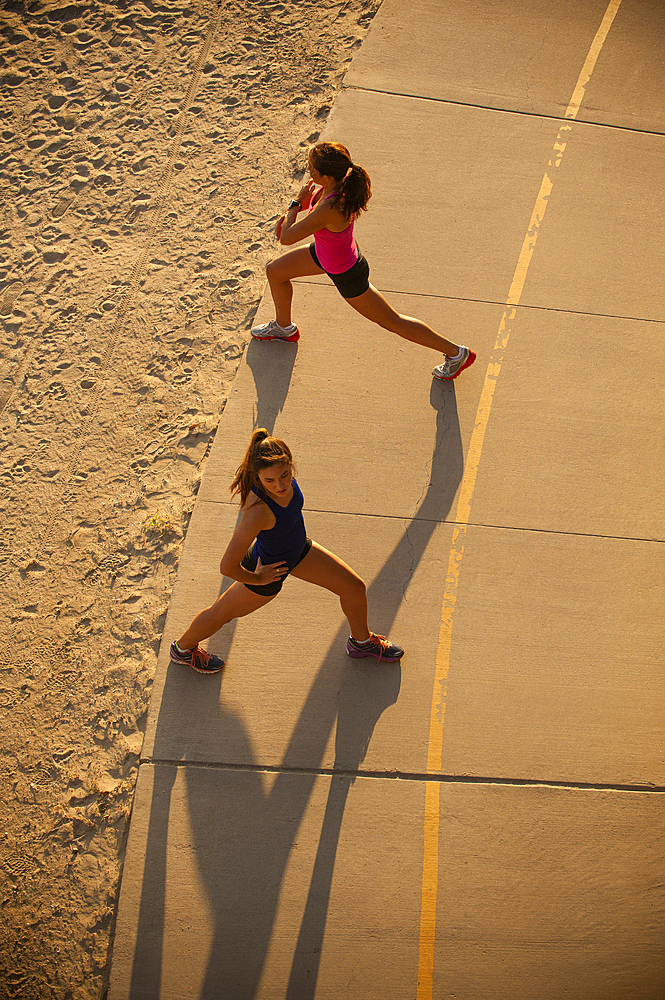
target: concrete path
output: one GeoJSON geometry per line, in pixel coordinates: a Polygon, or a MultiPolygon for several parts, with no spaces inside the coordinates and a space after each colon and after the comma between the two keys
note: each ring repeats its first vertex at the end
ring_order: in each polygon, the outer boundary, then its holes
{"type": "MultiPolygon", "coordinates": [[[[221,422],[192,519],[167,620],[143,752],[120,897],[109,1000],[342,1000],[551,1000],[661,1000],[665,993],[665,788],[661,621],[665,601],[662,415],[665,356],[665,244],[659,210],[665,178],[662,90],[665,8],[649,0],[552,4],[543,0],[384,0],[326,126],[325,137],[344,142],[373,179],[374,198],[357,231],[375,283],[395,306],[478,350],[478,363],[452,384],[431,383],[433,355],[363,321],[323,279],[297,282],[295,315],[303,336],[297,345],[250,343],[221,422]],[[294,449],[310,535],[349,561],[369,581],[371,626],[406,646],[404,661],[392,666],[350,661],[345,654],[346,625],[334,597],[292,578],[274,603],[211,638],[208,648],[228,659],[224,673],[208,679],[168,663],[168,643],[219,590],[218,562],[238,516],[227,489],[254,426],[272,427],[294,449]]],[[[257,319],[272,315],[264,300],[257,319]]]]}

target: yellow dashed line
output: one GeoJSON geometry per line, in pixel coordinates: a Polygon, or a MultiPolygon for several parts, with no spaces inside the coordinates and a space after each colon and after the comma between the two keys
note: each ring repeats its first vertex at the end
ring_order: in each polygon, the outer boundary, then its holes
{"type": "MultiPolygon", "coordinates": [[[[471,504],[496,385],[541,225],[553,186],[551,176],[545,172],[516,267],[482,389],[462,480],[453,533],[441,617],[441,622],[431,706],[427,766],[427,774],[437,774],[441,772],[446,690],[452,640],[452,619],[455,606],[460,567],[464,550],[463,543],[470,516],[471,504]]],[[[439,781],[426,783],[423,868],[417,1000],[432,1000],[436,926],[440,809],[440,785],[439,781]]],[[[591,46],[565,114],[567,121],[576,118],[599,54],[622,0],[611,0],[591,46]]],[[[561,164],[571,126],[564,123],[559,130],[548,165],[548,170],[555,171],[561,164]]]]}

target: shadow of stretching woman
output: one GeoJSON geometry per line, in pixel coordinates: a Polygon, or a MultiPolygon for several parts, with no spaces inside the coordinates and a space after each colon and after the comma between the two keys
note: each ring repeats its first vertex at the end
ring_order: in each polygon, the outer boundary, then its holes
{"type": "MultiPolygon", "coordinates": [[[[344,626],[332,640],[315,677],[270,790],[266,791],[259,765],[223,769],[187,765],[184,776],[192,841],[200,882],[205,888],[214,929],[199,1000],[254,1000],[270,943],[283,876],[311,795],[332,729],[336,722],[335,768],[345,773],[331,780],[318,848],[291,971],[287,1000],[309,1000],[314,997],[340,830],[353,776],[363,762],[375,725],[384,710],[397,699],[400,683],[400,664],[384,665],[366,674],[359,685],[357,668],[343,656],[344,626]],[[311,766],[302,770],[304,745],[311,766]]],[[[433,385],[432,404],[437,410],[437,434],[427,491],[404,534],[369,587],[367,596],[376,603],[382,629],[389,630],[399,609],[404,591],[438,525],[446,519],[462,476],[463,456],[453,390],[433,385]]],[[[167,836],[171,796],[178,768],[158,765],[160,756],[174,754],[172,728],[162,749],[158,720],[151,810],[130,995],[135,1000],[160,997],[164,944],[167,836]]],[[[191,735],[203,726],[216,743],[243,747],[242,759],[252,761],[252,750],[241,716],[218,699],[222,675],[206,679],[205,712],[200,700],[182,702],[180,687],[167,682],[160,713],[171,722],[176,708],[181,720],[179,759],[185,759],[190,751],[191,735]]]]}

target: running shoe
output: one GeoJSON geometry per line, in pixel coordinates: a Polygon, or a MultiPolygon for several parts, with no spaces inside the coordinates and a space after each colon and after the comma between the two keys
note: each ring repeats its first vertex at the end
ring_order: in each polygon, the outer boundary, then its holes
{"type": "Polygon", "coordinates": [[[432,374],[435,377],[441,380],[450,380],[454,379],[466,368],[472,365],[476,359],[476,353],[468,348],[461,346],[462,354],[460,358],[452,359],[446,355],[444,363],[434,368],[432,374]]]}
{"type": "Polygon", "coordinates": [[[372,656],[376,658],[380,661],[395,661],[401,658],[405,651],[400,647],[389,642],[385,636],[370,633],[370,641],[364,644],[358,643],[350,636],[347,643],[347,651],[348,655],[354,658],[361,658],[372,656]]]}
{"type": "Polygon", "coordinates": [[[181,652],[174,641],[170,648],[170,658],[173,662],[188,666],[197,671],[204,674],[212,674],[221,671],[224,666],[224,661],[219,657],[213,654],[209,654],[198,646],[192,649],[181,652]]]}
{"type": "Polygon", "coordinates": [[[279,340],[293,343],[298,341],[300,335],[297,326],[292,323],[288,327],[283,328],[277,324],[276,319],[251,329],[251,335],[254,339],[266,341],[279,340]]]}

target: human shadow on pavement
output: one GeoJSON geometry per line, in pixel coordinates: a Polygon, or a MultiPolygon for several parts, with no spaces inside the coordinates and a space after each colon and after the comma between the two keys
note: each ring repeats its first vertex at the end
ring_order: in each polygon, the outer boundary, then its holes
{"type": "MultiPolygon", "coordinates": [[[[254,379],[257,401],[253,424],[254,428],[265,427],[271,433],[286,400],[297,353],[296,344],[265,344],[250,340],[245,353],[245,359],[254,379]]],[[[131,997],[158,996],[160,990],[163,947],[165,888],[164,884],[153,898],[142,892],[136,948],[132,970],[131,997]]],[[[167,835],[172,791],[177,772],[174,768],[157,765],[154,770],[144,877],[144,885],[152,884],[155,878],[163,884],[166,869],[167,835]]],[[[221,677],[205,678],[206,689],[202,705],[198,699],[203,693],[195,677],[195,697],[187,702],[187,709],[194,709],[193,717],[189,721],[195,728],[208,704],[218,704],[221,677]]],[[[168,685],[169,675],[159,717],[169,719],[169,706],[174,698],[167,698],[167,692],[179,700],[182,696],[180,683],[168,685]]],[[[237,622],[233,621],[223,630],[227,648],[232,644],[237,622]]],[[[153,760],[160,760],[159,740],[160,723],[158,719],[153,760]]],[[[186,751],[181,745],[170,759],[183,760],[186,751]]],[[[234,581],[223,577],[220,583],[220,595],[234,581]]],[[[227,735],[235,723],[230,718],[228,727],[222,725],[221,732],[227,735]]],[[[173,676],[171,665],[168,669],[173,676]]]]}
{"type": "Polygon", "coordinates": [[[245,358],[247,365],[251,371],[255,382],[257,402],[254,421],[254,428],[264,427],[272,433],[277,419],[283,408],[289,389],[297,354],[297,344],[269,342],[265,343],[252,340],[247,347],[245,358]]]}
{"type": "MultiPolygon", "coordinates": [[[[447,517],[463,474],[463,452],[453,386],[434,382],[429,400],[437,412],[437,433],[428,488],[409,526],[368,590],[369,607],[378,613],[380,629],[389,635],[410,578],[414,573],[437,526],[447,517]],[[400,585],[395,586],[395,574],[400,585]]],[[[286,1000],[312,1000],[315,995],[336,854],[346,801],[354,780],[353,772],[359,768],[367,749],[356,745],[348,728],[348,720],[357,710],[359,692],[354,683],[349,683],[340,694],[337,722],[334,770],[340,772],[339,777],[331,781],[314,867],[291,970],[286,1000]]],[[[343,628],[338,641],[344,640],[346,632],[343,628]]]]}
{"type": "MultiPolygon", "coordinates": [[[[245,353],[245,360],[252,373],[255,385],[257,401],[254,414],[253,429],[264,427],[272,434],[278,417],[282,410],[287,396],[297,353],[297,344],[281,344],[266,343],[250,340],[245,353]]],[[[233,620],[224,630],[225,645],[227,649],[231,646],[237,622],[233,620]]],[[[219,594],[223,593],[234,581],[224,576],[220,582],[219,594]]],[[[216,652],[214,636],[207,645],[211,652],[216,652]]],[[[238,509],[236,528],[241,519],[241,513],[238,509]]]]}
{"type": "MultiPolygon", "coordinates": [[[[180,772],[178,796],[186,794],[192,856],[196,859],[198,882],[207,895],[205,940],[212,938],[206,958],[191,955],[190,963],[207,969],[198,997],[205,1000],[255,1000],[274,928],[283,877],[312,793],[322,782],[328,785],[327,802],[290,975],[287,1000],[310,1000],[315,994],[338,843],[346,803],[379,717],[399,696],[401,664],[356,663],[344,654],[348,627],[343,623],[324,654],[274,779],[256,761],[241,714],[219,700],[223,674],[206,679],[205,710],[200,696],[182,702],[182,683],[170,683],[173,667],[169,670],[159,714],[170,725],[162,740],[158,719],[154,755],[154,779],[130,997],[134,1000],[160,997],[164,949],[167,844],[170,803],[176,778],[180,772]],[[234,747],[233,758],[246,763],[212,767],[198,766],[192,761],[192,737],[205,726],[206,743],[234,747]],[[320,774],[324,753],[336,723],[334,775],[320,774]],[[191,761],[181,769],[165,761],[191,761]]],[[[430,399],[437,413],[436,440],[427,490],[406,530],[367,590],[373,626],[388,635],[410,581],[437,526],[447,518],[463,473],[463,455],[453,386],[434,383],[430,399]]]]}

